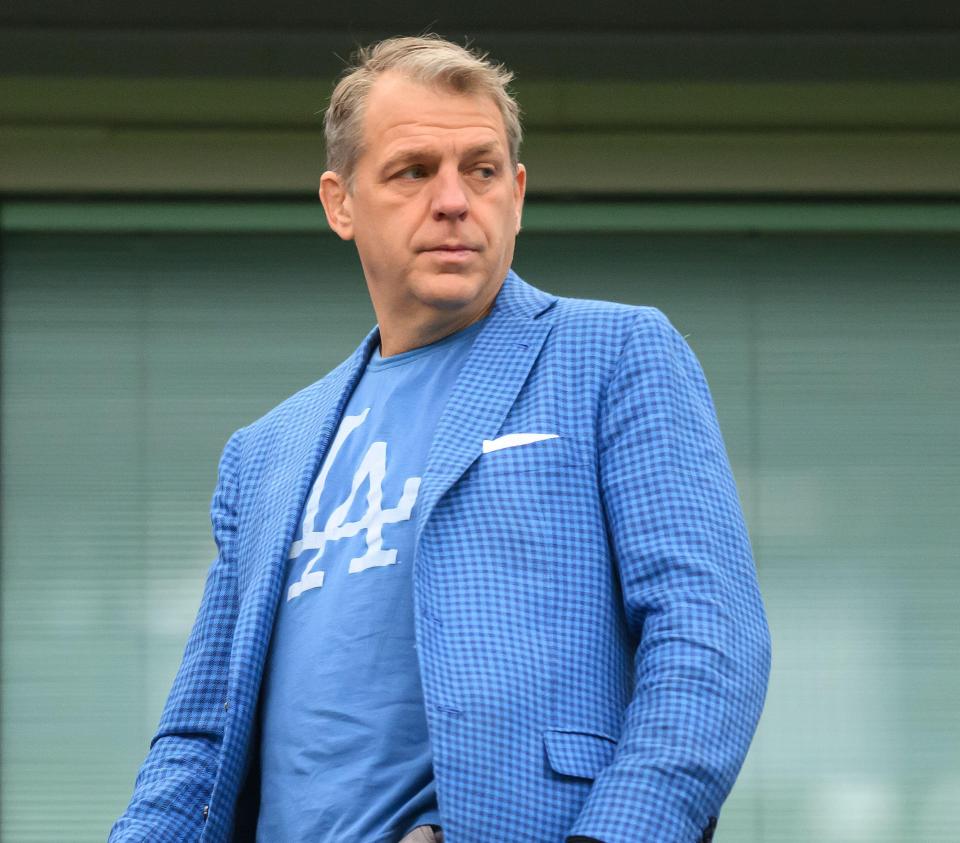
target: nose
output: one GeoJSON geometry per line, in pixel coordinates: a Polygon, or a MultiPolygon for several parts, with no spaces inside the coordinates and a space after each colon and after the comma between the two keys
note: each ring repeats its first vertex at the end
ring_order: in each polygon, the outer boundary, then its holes
{"type": "Polygon", "coordinates": [[[462,175],[457,168],[453,167],[448,168],[444,167],[439,170],[434,180],[434,193],[432,199],[432,211],[434,219],[439,221],[446,219],[453,220],[458,219],[462,220],[467,214],[469,203],[462,179],[462,175]]]}

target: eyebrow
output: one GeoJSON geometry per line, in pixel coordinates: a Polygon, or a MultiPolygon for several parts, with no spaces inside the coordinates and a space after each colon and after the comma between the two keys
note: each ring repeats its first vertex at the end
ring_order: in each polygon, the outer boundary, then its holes
{"type": "MultiPolygon", "coordinates": [[[[402,164],[419,159],[429,159],[437,157],[435,150],[429,147],[412,147],[400,151],[390,157],[381,168],[381,173],[386,174],[402,164]]],[[[492,142],[475,145],[465,150],[463,158],[476,158],[491,155],[502,155],[500,144],[492,142]]]]}

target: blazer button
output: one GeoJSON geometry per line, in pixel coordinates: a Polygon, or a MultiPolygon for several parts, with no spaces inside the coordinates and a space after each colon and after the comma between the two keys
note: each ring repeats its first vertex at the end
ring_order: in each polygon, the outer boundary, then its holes
{"type": "Polygon", "coordinates": [[[205,804],[202,808],[202,814],[205,821],[208,818],[209,810],[209,805],[205,804]]]}

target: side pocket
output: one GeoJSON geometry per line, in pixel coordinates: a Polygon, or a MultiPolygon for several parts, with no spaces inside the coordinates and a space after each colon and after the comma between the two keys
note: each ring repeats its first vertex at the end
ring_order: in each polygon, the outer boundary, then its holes
{"type": "Polygon", "coordinates": [[[557,774],[589,779],[593,779],[612,762],[616,750],[617,740],[603,733],[556,729],[548,729],[543,732],[544,744],[549,765],[557,774]]]}

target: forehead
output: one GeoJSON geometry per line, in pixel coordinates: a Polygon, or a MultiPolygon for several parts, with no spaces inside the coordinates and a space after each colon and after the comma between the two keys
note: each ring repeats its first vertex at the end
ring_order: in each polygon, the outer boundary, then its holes
{"type": "Polygon", "coordinates": [[[505,155],[507,148],[506,133],[501,113],[495,101],[487,95],[460,93],[437,86],[423,85],[395,72],[388,72],[378,78],[369,91],[364,117],[364,151],[374,156],[385,155],[407,144],[421,145],[446,144],[462,145],[497,144],[505,155]]]}

